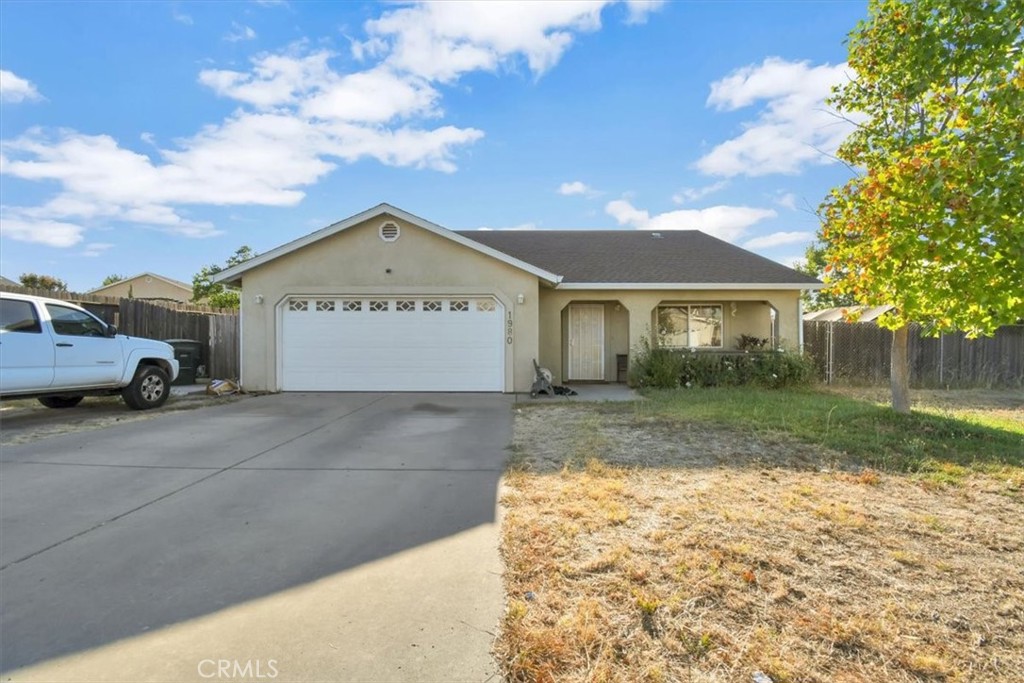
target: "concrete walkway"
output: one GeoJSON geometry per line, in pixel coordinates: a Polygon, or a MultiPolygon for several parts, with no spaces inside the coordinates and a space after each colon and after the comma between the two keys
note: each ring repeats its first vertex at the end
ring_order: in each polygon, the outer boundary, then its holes
{"type": "Polygon", "coordinates": [[[5,681],[207,681],[213,679],[296,681],[486,681],[497,677],[489,649],[503,605],[498,552],[497,491],[511,433],[511,398],[493,395],[281,394],[3,449],[0,467],[0,554],[2,667],[5,681]]]}

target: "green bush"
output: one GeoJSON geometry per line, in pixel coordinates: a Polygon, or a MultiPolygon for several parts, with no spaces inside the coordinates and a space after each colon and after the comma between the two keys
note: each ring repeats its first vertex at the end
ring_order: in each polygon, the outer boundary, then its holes
{"type": "Polygon", "coordinates": [[[810,359],[802,354],[783,351],[746,351],[742,353],[727,353],[651,347],[649,340],[643,337],[635,353],[631,376],[632,384],[641,387],[660,388],[734,386],[753,385],[769,388],[777,388],[809,384],[813,376],[814,367],[810,359]]]}

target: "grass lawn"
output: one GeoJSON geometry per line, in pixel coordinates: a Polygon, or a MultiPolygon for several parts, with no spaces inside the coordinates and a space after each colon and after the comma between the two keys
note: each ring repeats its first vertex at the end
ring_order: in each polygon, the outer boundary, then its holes
{"type": "Polygon", "coordinates": [[[928,394],[912,416],[895,416],[862,391],[729,389],[658,392],[638,404],[535,403],[517,413],[514,453],[502,499],[505,509],[502,544],[508,604],[495,649],[507,677],[514,681],[750,681],[758,671],[773,681],[1018,681],[1024,662],[1024,398],[1008,393],[928,394]]]}

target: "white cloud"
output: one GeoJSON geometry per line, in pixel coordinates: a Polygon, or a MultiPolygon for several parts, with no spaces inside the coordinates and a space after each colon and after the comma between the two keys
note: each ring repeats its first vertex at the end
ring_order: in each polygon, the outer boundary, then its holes
{"type": "Polygon", "coordinates": [[[386,67],[379,67],[366,71],[347,75],[324,84],[321,90],[303,104],[303,113],[312,118],[363,122],[384,123],[396,117],[408,118],[413,116],[430,117],[439,116],[438,101],[441,95],[423,79],[408,76],[400,77],[386,67]]]}
{"type": "Polygon", "coordinates": [[[816,233],[808,231],[790,231],[788,232],[776,232],[763,236],[754,238],[746,242],[743,246],[749,249],[766,249],[794,243],[808,242],[814,239],[816,233]]]}
{"type": "Polygon", "coordinates": [[[27,80],[18,76],[10,71],[0,69],[0,101],[10,103],[19,103],[27,101],[37,101],[42,99],[41,95],[34,84],[27,80]]]}
{"type": "Polygon", "coordinates": [[[190,26],[194,24],[194,20],[190,15],[180,11],[176,7],[172,7],[172,16],[173,20],[180,23],[185,25],[190,26]]]}
{"type": "MultiPolygon", "coordinates": [[[[387,54],[386,63],[394,69],[442,82],[451,82],[466,72],[478,70],[494,71],[510,64],[518,57],[524,58],[529,69],[538,76],[555,65],[573,42],[575,34],[595,31],[601,28],[601,13],[606,6],[614,3],[607,0],[520,2],[513,0],[480,0],[473,2],[442,2],[420,3],[387,12],[377,19],[366,22],[367,40],[353,43],[352,52],[357,59],[387,54]]],[[[663,3],[657,1],[629,0],[627,23],[640,23],[663,3]]]]}
{"type": "Polygon", "coordinates": [[[253,67],[249,72],[209,69],[200,72],[198,81],[220,95],[263,109],[295,104],[303,97],[321,88],[331,79],[332,73],[327,63],[333,55],[329,51],[323,50],[304,55],[297,53],[298,45],[281,54],[262,54],[252,59],[253,67]]]}
{"type": "MultiPolygon", "coordinates": [[[[333,53],[298,42],[279,52],[256,55],[247,69],[203,69],[197,81],[219,96],[236,101],[240,107],[222,121],[204,126],[195,133],[161,146],[150,133],[139,136],[145,152],[132,149],[107,134],[33,130],[1,144],[0,173],[26,180],[56,184],[58,191],[39,206],[6,206],[12,239],[31,239],[58,247],[79,243],[86,228],[122,222],[190,237],[204,237],[220,233],[212,222],[191,219],[181,207],[246,205],[292,206],[304,199],[305,189],[321,180],[341,163],[369,159],[388,165],[454,172],[456,151],[481,139],[484,133],[476,128],[426,124],[444,115],[437,86],[475,69],[494,70],[522,57],[537,75],[555,64],[579,32],[598,30],[605,0],[519,4],[507,2],[417,4],[386,10],[380,18],[366,23],[365,41],[353,46],[353,53],[375,62],[348,73],[332,65],[333,53]]],[[[257,32],[236,22],[226,40],[251,40],[257,32]]],[[[635,19],[655,9],[657,4],[634,4],[629,11],[635,19]]]]}
{"type": "Polygon", "coordinates": [[[761,221],[778,215],[774,210],[750,207],[721,205],[700,209],[686,209],[667,212],[651,216],[648,211],[635,208],[628,200],[614,200],[605,206],[606,213],[613,217],[621,225],[627,225],[637,229],[660,230],[675,230],[694,229],[724,240],[733,242],[743,236],[749,227],[761,221]]]}
{"type": "Polygon", "coordinates": [[[240,24],[236,22],[232,22],[232,27],[230,32],[223,37],[223,40],[230,42],[236,42],[254,40],[257,36],[255,30],[248,26],[240,24]]]}
{"type": "Polygon", "coordinates": [[[682,188],[672,196],[672,201],[677,204],[683,204],[695,201],[721,190],[729,185],[729,181],[724,180],[705,186],[696,188],[690,187],[686,187],[682,188]]]}
{"type": "Polygon", "coordinates": [[[628,12],[626,24],[642,24],[646,22],[649,14],[660,9],[665,4],[665,0],[626,0],[628,12]]]}
{"type": "Polygon", "coordinates": [[[797,199],[795,194],[791,193],[783,193],[775,198],[774,202],[778,205],[791,210],[796,210],[796,203],[797,199]]]}
{"type": "Polygon", "coordinates": [[[493,70],[516,54],[524,56],[530,69],[538,75],[553,66],[572,42],[574,33],[600,29],[600,14],[606,3],[601,0],[582,0],[578,2],[543,2],[525,3],[502,0],[489,0],[485,2],[424,3],[387,12],[378,19],[367,21],[365,27],[375,52],[386,44],[389,54],[386,61],[396,69],[443,82],[452,81],[465,71],[493,70]]]}
{"type": "Polygon", "coordinates": [[[847,64],[811,66],[807,61],[791,62],[773,56],[756,65],[748,65],[713,83],[707,105],[722,111],[731,111],[764,102],[756,120],[745,123],[742,134],[718,145],[696,162],[695,167],[706,174],[730,177],[738,175],[757,176],[775,173],[796,174],[806,165],[832,163],[834,152],[854,126],[830,112],[824,102],[832,87],[845,81],[853,75],[847,64]]]}
{"type": "Polygon", "coordinates": [[[104,253],[115,245],[111,243],[89,243],[85,245],[81,255],[85,257],[98,257],[104,254],[104,253]]]}
{"type": "Polygon", "coordinates": [[[565,196],[582,195],[592,196],[596,194],[596,192],[586,184],[581,181],[573,181],[571,182],[563,182],[558,189],[558,193],[565,196]]]}
{"type": "Polygon", "coordinates": [[[805,256],[790,255],[772,259],[781,264],[794,269],[800,269],[806,265],[806,260],[805,256]]]}
{"type": "Polygon", "coordinates": [[[3,237],[19,241],[40,244],[53,247],[71,247],[83,240],[84,227],[78,225],[59,221],[47,220],[35,220],[28,218],[4,215],[0,217],[0,233],[3,237]]]}

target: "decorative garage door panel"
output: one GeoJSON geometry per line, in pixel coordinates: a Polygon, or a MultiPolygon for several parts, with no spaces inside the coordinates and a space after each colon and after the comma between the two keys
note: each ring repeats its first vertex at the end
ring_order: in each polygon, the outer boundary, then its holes
{"type": "Polygon", "coordinates": [[[361,297],[295,297],[286,302],[283,314],[282,357],[282,388],[287,391],[502,391],[504,387],[504,308],[495,299],[479,297],[361,297]]]}

